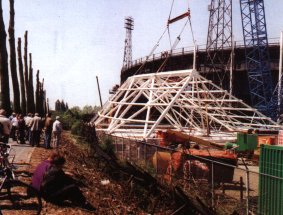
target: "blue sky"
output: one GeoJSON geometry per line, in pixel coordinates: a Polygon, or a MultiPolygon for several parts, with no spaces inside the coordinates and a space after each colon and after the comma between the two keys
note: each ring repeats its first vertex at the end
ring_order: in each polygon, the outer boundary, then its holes
{"type": "MultiPolygon", "coordinates": [[[[120,79],[120,74],[123,58],[124,41],[125,37],[124,20],[125,16],[133,16],[135,23],[135,28],[133,32],[133,59],[147,56],[166,27],[166,22],[168,18],[172,0],[47,0],[15,0],[15,9],[16,37],[23,37],[25,30],[29,30],[29,41],[28,52],[33,53],[33,65],[34,71],[39,69],[41,78],[45,77],[45,86],[50,103],[53,108],[56,99],[64,99],[71,107],[76,105],[82,107],[86,105],[99,105],[99,101],[96,82],[96,75],[99,79],[104,103],[109,96],[109,91],[113,85],[118,84],[120,79]]],[[[186,11],[189,3],[191,14],[192,25],[197,45],[205,44],[206,40],[209,14],[206,8],[211,0],[177,0],[172,11],[172,18],[186,11]]],[[[265,3],[268,28],[268,34],[270,38],[279,37],[283,27],[283,2],[274,0],[266,0],[265,3]]],[[[233,1],[233,19],[235,40],[241,40],[242,36],[239,7],[239,1],[233,1]]],[[[189,27],[184,32],[179,47],[192,45],[192,39],[189,27]]],[[[8,0],[2,2],[6,29],[8,29],[9,13],[8,0]]],[[[171,27],[171,39],[175,38],[183,25],[181,22],[171,27]]],[[[169,49],[169,40],[166,33],[157,52],[169,49]]]]}

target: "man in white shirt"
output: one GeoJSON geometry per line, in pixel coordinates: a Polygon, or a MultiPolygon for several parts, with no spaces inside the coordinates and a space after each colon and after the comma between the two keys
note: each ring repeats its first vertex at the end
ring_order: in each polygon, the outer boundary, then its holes
{"type": "Polygon", "coordinates": [[[53,147],[58,148],[60,144],[61,135],[62,129],[62,124],[59,120],[60,117],[58,116],[56,116],[56,120],[54,121],[52,129],[53,137],[53,147]]]}
{"type": "Polygon", "coordinates": [[[35,115],[31,120],[29,124],[30,124],[31,138],[31,143],[30,143],[33,147],[34,145],[38,147],[40,143],[40,136],[42,128],[43,123],[38,113],[35,113],[35,115]]]}
{"type": "Polygon", "coordinates": [[[30,127],[30,123],[32,119],[32,113],[27,113],[29,114],[25,117],[24,118],[26,130],[26,135],[25,139],[31,143],[31,134],[30,127]]]}

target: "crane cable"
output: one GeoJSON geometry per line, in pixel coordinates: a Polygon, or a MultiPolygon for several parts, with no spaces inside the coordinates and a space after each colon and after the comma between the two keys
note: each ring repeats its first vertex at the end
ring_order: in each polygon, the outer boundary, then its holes
{"type": "MultiPolygon", "coordinates": [[[[154,52],[159,45],[160,42],[167,30],[169,39],[171,51],[176,48],[178,44],[181,39],[181,35],[183,32],[189,21],[190,24],[191,32],[193,40],[194,46],[195,46],[194,34],[193,33],[191,21],[190,17],[189,0],[188,3],[188,19],[185,23],[181,31],[177,37],[173,45],[174,46],[172,46],[170,30],[169,26],[169,21],[170,21],[173,8],[175,1],[176,0],[172,0],[172,2],[169,14],[167,25],[161,36],[149,54],[149,55],[146,56],[146,59],[139,68],[134,74],[135,75],[139,74],[139,72],[143,69],[145,65],[148,61],[150,56],[153,55],[154,52]]],[[[164,67],[170,56],[167,52],[166,58],[165,60],[157,71],[157,73],[161,71],[164,67]]]]}
{"type": "Polygon", "coordinates": [[[170,48],[172,51],[172,46],[171,39],[170,30],[169,25],[170,27],[169,22],[170,18],[171,20],[171,16],[174,4],[175,0],[172,0],[171,6],[168,18],[167,27],[168,35],[170,44],[170,48]]]}
{"type": "MultiPolygon", "coordinates": [[[[188,12],[181,15],[171,20],[171,15],[174,3],[174,0],[172,0],[172,2],[171,7],[167,24],[168,35],[170,44],[170,48],[171,52],[176,48],[181,39],[181,36],[184,30],[188,23],[189,21],[190,25],[191,26],[190,14],[189,3],[188,4],[188,12]],[[170,27],[169,29],[170,24],[184,17],[187,16],[188,18],[181,30],[174,43],[172,47],[172,44],[171,40],[170,27]]],[[[165,66],[167,62],[171,56],[171,53],[165,52],[165,59],[161,65],[156,72],[157,73],[161,72],[165,66]]],[[[193,38],[194,40],[193,31],[192,33],[193,38]]],[[[195,40],[194,43],[195,45],[195,40]]]]}
{"type": "Polygon", "coordinates": [[[174,19],[178,20],[182,18],[179,17],[184,17],[184,15],[187,15],[188,19],[182,29],[180,33],[177,38],[179,38],[180,41],[180,37],[183,32],[185,27],[186,27],[188,21],[189,21],[191,33],[193,41],[194,47],[196,44],[196,40],[195,42],[194,34],[191,21],[190,13],[189,0],[188,3],[188,8],[187,13],[183,14],[178,17],[177,17],[172,20],[171,19],[171,15],[173,8],[173,7],[175,0],[172,0],[171,8],[170,11],[168,21],[168,25],[167,23],[168,29],[168,33],[169,39],[171,50],[173,49],[174,45],[173,46],[173,48],[171,43],[171,38],[169,26],[169,23],[173,23],[175,21],[174,19]]]}
{"type": "Polygon", "coordinates": [[[144,67],[146,63],[147,63],[150,56],[153,55],[154,52],[159,45],[160,42],[167,30],[167,27],[166,27],[162,34],[155,45],[154,46],[149,54],[149,55],[146,56],[146,59],[134,74],[135,75],[139,74],[139,73],[144,67]]]}

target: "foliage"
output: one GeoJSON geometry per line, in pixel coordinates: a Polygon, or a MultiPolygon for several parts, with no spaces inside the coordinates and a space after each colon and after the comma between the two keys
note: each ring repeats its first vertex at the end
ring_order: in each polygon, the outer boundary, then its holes
{"type": "Polygon", "coordinates": [[[114,149],[113,140],[111,136],[103,136],[101,141],[100,146],[103,150],[109,154],[110,153],[114,151],[114,149]]]}
{"type": "Polygon", "coordinates": [[[67,103],[65,104],[64,100],[60,101],[58,98],[57,101],[55,103],[55,111],[62,111],[63,112],[68,110],[68,104],[67,103]]]}
{"type": "Polygon", "coordinates": [[[65,104],[63,100],[61,102],[57,99],[55,106],[55,110],[52,114],[54,120],[56,116],[60,116],[60,120],[62,123],[63,129],[67,130],[71,130],[72,134],[78,135],[82,135],[83,129],[83,122],[89,122],[95,115],[99,109],[99,108],[100,107],[87,105],[82,108],[82,110],[79,106],[75,106],[71,108],[64,111],[62,111],[62,107],[66,107],[68,107],[67,103],[65,104]],[[64,105],[62,106],[62,102],[64,105]],[[57,109],[56,107],[57,104],[57,109]]]}
{"type": "Polygon", "coordinates": [[[82,110],[82,114],[96,114],[100,109],[101,108],[97,106],[93,106],[87,105],[85,106],[84,106],[82,110]]]}
{"type": "Polygon", "coordinates": [[[82,136],[83,134],[83,123],[80,121],[77,120],[72,124],[71,129],[71,134],[76,135],[82,136]]]}

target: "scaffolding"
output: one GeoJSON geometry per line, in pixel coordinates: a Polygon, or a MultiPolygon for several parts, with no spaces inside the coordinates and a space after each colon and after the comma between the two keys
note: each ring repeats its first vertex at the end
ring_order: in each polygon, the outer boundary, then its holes
{"type": "Polygon", "coordinates": [[[278,130],[281,126],[268,117],[243,102],[219,87],[211,81],[204,78],[195,70],[182,70],[176,71],[137,75],[128,78],[110,99],[106,102],[94,123],[97,129],[103,130],[109,134],[122,133],[130,133],[137,138],[148,139],[153,137],[157,130],[169,129],[174,129],[189,133],[207,134],[208,129],[212,133],[246,131],[250,129],[259,130],[278,130]]]}

